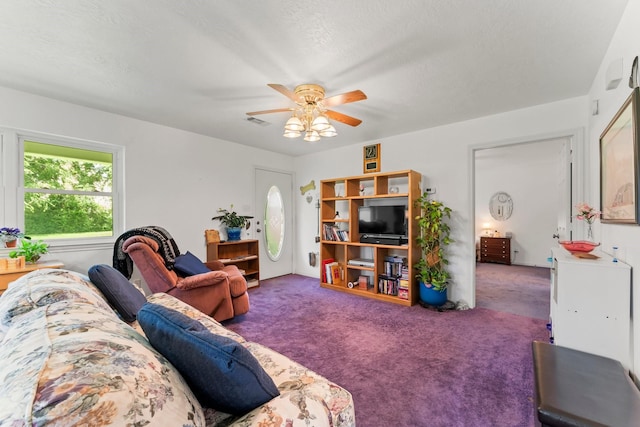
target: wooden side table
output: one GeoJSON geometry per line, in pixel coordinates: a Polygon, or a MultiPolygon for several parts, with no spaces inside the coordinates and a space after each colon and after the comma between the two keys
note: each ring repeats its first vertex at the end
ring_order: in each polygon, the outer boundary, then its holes
{"type": "Polygon", "coordinates": [[[56,261],[50,261],[46,262],[41,262],[33,264],[27,264],[24,268],[0,271],[0,296],[7,288],[9,283],[16,280],[26,274],[32,271],[47,268],[54,268],[56,269],[65,267],[63,263],[56,261]]]}

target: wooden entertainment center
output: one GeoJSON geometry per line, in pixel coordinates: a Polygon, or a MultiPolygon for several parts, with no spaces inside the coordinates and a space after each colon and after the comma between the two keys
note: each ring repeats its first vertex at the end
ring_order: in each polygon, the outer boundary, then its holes
{"type": "Polygon", "coordinates": [[[421,196],[421,174],[412,170],[381,173],[322,180],[320,187],[320,281],[322,287],[403,305],[410,306],[418,301],[418,289],[414,265],[420,260],[421,252],[415,241],[419,231],[415,217],[419,214],[413,203],[421,196]],[[358,208],[372,205],[406,205],[407,242],[389,243],[383,239],[383,243],[360,243],[358,208]],[[399,277],[401,269],[405,275],[399,277]]]}

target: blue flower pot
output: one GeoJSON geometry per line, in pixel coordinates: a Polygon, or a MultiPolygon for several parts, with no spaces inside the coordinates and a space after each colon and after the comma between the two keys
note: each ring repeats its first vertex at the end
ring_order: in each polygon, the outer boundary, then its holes
{"type": "Polygon", "coordinates": [[[432,306],[439,306],[444,305],[447,301],[447,294],[446,290],[442,292],[435,290],[431,287],[427,287],[423,282],[420,282],[419,295],[422,302],[432,306]]]}
{"type": "Polygon", "coordinates": [[[241,240],[241,236],[242,228],[240,227],[227,227],[227,236],[229,241],[236,241],[241,240]]]}

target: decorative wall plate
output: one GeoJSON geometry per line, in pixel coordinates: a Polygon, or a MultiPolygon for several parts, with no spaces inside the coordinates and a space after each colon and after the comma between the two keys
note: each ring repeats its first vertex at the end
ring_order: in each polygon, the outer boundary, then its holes
{"type": "Polygon", "coordinates": [[[500,221],[504,221],[508,219],[511,215],[513,210],[513,202],[509,194],[502,192],[497,192],[491,197],[489,205],[490,213],[492,217],[496,220],[500,221]]]}

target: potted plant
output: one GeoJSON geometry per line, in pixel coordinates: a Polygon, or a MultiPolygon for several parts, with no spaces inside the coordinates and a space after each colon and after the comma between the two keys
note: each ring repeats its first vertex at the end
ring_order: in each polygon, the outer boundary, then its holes
{"type": "Polygon", "coordinates": [[[37,241],[23,240],[21,242],[21,246],[15,250],[11,251],[9,254],[9,258],[16,258],[20,256],[24,256],[26,262],[30,263],[34,263],[38,261],[42,255],[48,253],[48,244],[47,244],[40,240],[37,241]]]}
{"type": "Polygon", "coordinates": [[[21,238],[25,239],[29,239],[31,238],[23,234],[19,228],[3,227],[0,230],[0,241],[2,241],[7,248],[11,247],[15,247],[17,243],[17,239],[21,238]]]}
{"type": "Polygon", "coordinates": [[[427,304],[435,306],[443,305],[447,300],[447,291],[450,274],[446,267],[449,263],[446,257],[445,247],[454,241],[450,237],[450,227],[446,220],[451,218],[451,209],[439,201],[429,199],[427,192],[414,202],[420,210],[420,214],[416,218],[418,224],[419,234],[415,242],[422,249],[422,257],[415,267],[417,271],[416,279],[420,281],[420,299],[427,304]]]}
{"type": "Polygon", "coordinates": [[[232,203],[230,210],[219,208],[218,211],[221,215],[214,216],[211,220],[218,220],[227,227],[227,236],[229,241],[236,241],[241,239],[241,234],[242,228],[248,224],[248,220],[253,216],[239,215],[233,210],[233,205],[232,203]]]}

